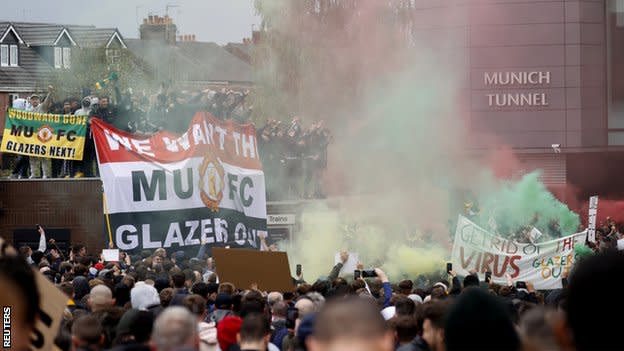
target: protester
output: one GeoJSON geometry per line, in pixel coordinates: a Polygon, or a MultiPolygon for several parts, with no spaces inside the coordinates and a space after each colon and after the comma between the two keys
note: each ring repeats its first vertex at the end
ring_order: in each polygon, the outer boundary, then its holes
{"type": "Polygon", "coordinates": [[[243,320],[240,328],[239,341],[239,347],[241,351],[267,351],[271,333],[270,332],[270,328],[268,320],[263,316],[259,314],[252,314],[246,316],[243,320]]]}
{"type": "Polygon", "coordinates": [[[116,339],[114,343],[115,347],[110,350],[112,351],[149,351],[150,349],[149,344],[155,318],[150,312],[135,309],[131,309],[126,311],[117,326],[116,333],[116,339]]]}
{"type": "MultiPolygon", "coordinates": [[[[179,91],[162,84],[158,92],[151,95],[145,92],[135,93],[131,87],[122,92],[118,84],[118,78],[115,74],[107,89],[98,90],[96,94],[89,93],[80,100],[70,96],[63,100],[58,97],[55,88],[50,86],[42,103],[39,95],[33,94],[28,101],[24,99],[16,99],[13,104],[13,108],[37,112],[46,112],[62,114],[71,114],[99,119],[124,131],[144,135],[166,130],[180,134],[186,132],[192,118],[197,111],[208,111],[221,120],[232,119],[239,123],[248,123],[252,110],[251,103],[247,98],[250,92],[223,88],[219,90],[206,89],[193,92],[179,91]],[[55,101],[62,101],[57,108],[55,101]]],[[[41,167],[45,179],[56,175],[82,177],[95,175],[95,152],[89,121],[83,160],[78,162],[57,162],[60,169],[54,175],[51,171],[50,163],[36,157],[31,162],[30,178],[41,177],[41,167]]],[[[16,159],[11,177],[17,178],[27,176],[23,165],[28,162],[28,157],[20,157],[16,159]]]]}
{"type": "MultiPolygon", "coordinates": [[[[7,307],[11,307],[11,333],[12,347],[17,350],[27,349],[30,342],[30,335],[34,328],[40,302],[40,298],[35,281],[34,272],[23,258],[18,256],[15,252],[7,253],[4,248],[0,254],[0,285],[3,291],[0,295],[0,306],[7,307]]],[[[0,237],[0,243],[4,242],[0,237]]]]}
{"type": "Polygon", "coordinates": [[[354,298],[343,300],[335,300],[325,305],[318,314],[314,323],[314,333],[306,344],[310,351],[341,351],[345,350],[376,351],[390,351],[394,349],[394,337],[373,301],[361,298],[354,298]]]}
{"type": "Polygon", "coordinates": [[[602,287],[606,287],[609,291],[618,292],[624,288],[624,284],[620,278],[624,272],[624,254],[620,251],[608,251],[602,254],[589,257],[581,261],[571,273],[566,307],[567,325],[573,338],[567,338],[567,343],[572,344],[576,350],[613,350],[621,348],[620,330],[617,323],[610,323],[605,321],[605,312],[612,316],[617,316],[624,312],[624,307],[616,301],[603,297],[597,298],[596,291],[602,287]]]}
{"type": "Polygon", "coordinates": [[[268,120],[264,126],[260,127],[257,131],[258,146],[267,180],[267,189],[268,199],[277,200],[301,198],[321,198],[325,197],[321,184],[322,174],[327,166],[327,148],[331,140],[331,135],[328,129],[324,128],[322,121],[312,125],[304,132],[299,117],[294,117],[289,125],[283,125],[280,121],[268,120]],[[282,189],[285,184],[286,190],[282,189]]]}
{"type": "Polygon", "coordinates": [[[103,349],[104,341],[104,332],[101,323],[95,316],[90,315],[86,315],[76,319],[72,325],[71,335],[72,343],[72,350],[79,351],[98,351],[103,349]]]}
{"type": "Polygon", "coordinates": [[[90,290],[88,305],[92,312],[97,312],[108,308],[114,305],[114,300],[112,295],[112,291],[107,286],[103,285],[97,285],[90,290]]]}
{"type": "Polygon", "coordinates": [[[193,350],[197,350],[199,345],[199,339],[197,329],[197,322],[195,317],[185,308],[179,307],[171,307],[164,310],[155,321],[152,336],[152,341],[154,346],[157,351],[165,351],[182,350],[185,346],[193,350]]]}
{"type": "MultiPolygon", "coordinates": [[[[52,240],[35,253],[26,245],[12,256],[0,256],[0,283],[16,294],[4,294],[3,304],[14,306],[14,321],[23,331],[33,327],[38,300],[28,259],[49,277],[62,276],[60,280],[52,279],[67,297],[62,325],[56,339],[60,350],[79,349],[103,350],[111,347],[115,350],[177,350],[183,348],[202,351],[251,349],[258,350],[373,350],[428,351],[477,349],[482,350],[519,350],[522,345],[538,351],[559,348],[585,350],[610,350],[618,347],[617,326],[592,323],[601,316],[596,308],[616,311],[609,299],[593,299],[596,285],[620,290],[617,277],[624,266],[624,254],[612,251],[579,257],[563,288],[549,291],[535,291],[533,282],[526,282],[526,287],[517,287],[510,275],[506,284],[485,283],[474,273],[461,277],[453,271],[401,280],[392,284],[383,270],[376,268],[376,278],[348,280],[337,274],[349,257],[347,252],[342,253],[340,262],[332,268],[329,279],[322,277],[310,285],[302,281],[291,291],[260,291],[255,287],[237,287],[228,282],[204,283],[201,275],[214,267],[210,260],[188,259],[176,252],[142,250],[141,255],[126,255],[125,268],[120,269],[122,262],[104,262],[90,255],[82,245],[75,245],[65,254],[52,240]],[[170,306],[175,299],[181,299],[180,307],[170,306]],[[608,332],[597,339],[593,336],[603,331],[608,332]],[[599,301],[588,306],[587,300],[599,301]]],[[[24,345],[28,340],[15,327],[15,345],[24,345]]],[[[45,231],[41,229],[41,237],[45,243],[45,231]]]]}
{"type": "MultiPolygon", "coordinates": [[[[51,163],[49,159],[39,157],[29,156],[30,164],[30,178],[48,178],[52,176],[51,163]]],[[[40,113],[46,113],[50,110],[54,97],[55,90],[53,86],[48,86],[48,92],[43,102],[40,102],[40,97],[35,94],[29,98],[30,106],[25,110],[40,113]]]]}
{"type": "MultiPolygon", "coordinates": [[[[122,92],[116,79],[110,82],[108,90],[102,90],[98,93],[85,96],[80,100],[70,96],[58,107],[58,111],[53,110],[55,101],[60,101],[55,89],[51,85],[42,103],[38,94],[31,95],[28,102],[24,99],[16,99],[12,107],[37,112],[52,112],[89,117],[82,161],[48,159],[37,157],[15,156],[10,178],[93,177],[98,174],[94,141],[90,128],[92,119],[99,119],[129,133],[148,135],[165,130],[177,133],[185,133],[196,111],[208,111],[221,120],[231,119],[241,123],[248,123],[252,109],[247,97],[250,92],[222,89],[217,91],[209,89],[194,92],[176,91],[164,85],[151,96],[145,92],[138,94],[129,88],[122,92]],[[30,176],[27,166],[30,161],[30,176]]],[[[304,127],[300,117],[294,117],[289,124],[270,119],[257,130],[258,147],[267,181],[266,189],[268,198],[272,200],[325,197],[321,180],[327,165],[327,152],[331,139],[331,134],[322,120],[304,127]],[[287,190],[283,192],[279,185],[286,185],[287,190]]]]}
{"type": "Polygon", "coordinates": [[[205,322],[207,314],[206,305],[207,303],[205,299],[198,295],[195,294],[184,297],[183,304],[186,308],[198,318],[198,333],[200,341],[200,351],[209,351],[216,350],[217,342],[217,333],[216,324],[213,322],[205,322]]]}

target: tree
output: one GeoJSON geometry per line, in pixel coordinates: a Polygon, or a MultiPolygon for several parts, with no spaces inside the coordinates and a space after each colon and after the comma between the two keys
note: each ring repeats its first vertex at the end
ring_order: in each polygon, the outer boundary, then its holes
{"type": "Polygon", "coordinates": [[[85,48],[73,48],[71,68],[67,70],[58,70],[53,73],[52,84],[57,88],[58,96],[64,97],[75,96],[81,96],[87,94],[108,94],[112,96],[115,94],[104,81],[110,77],[111,73],[115,72],[118,78],[118,86],[122,88],[129,87],[136,89],[144,88],[153,84],[149,76],[139,67],[130,51],[125,49],[119,49],[120,54],[114,63],[107,57],[105,48],[85,48]],[[103,86],[100,90],[96,86],[96,82],[104,82],[103,86]]]}

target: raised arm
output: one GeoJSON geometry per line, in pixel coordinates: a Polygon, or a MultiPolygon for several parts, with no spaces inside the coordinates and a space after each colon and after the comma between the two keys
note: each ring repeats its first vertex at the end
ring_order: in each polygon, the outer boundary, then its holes
{"type": "Polygon", "coordinates": [[[40,235],[39,246],[37,250],[43,253],[45,253],[47,246],[46,240],[45,233],[44,229],[40,226],[38,224],[38,228],[37,229],[40,235]]]}

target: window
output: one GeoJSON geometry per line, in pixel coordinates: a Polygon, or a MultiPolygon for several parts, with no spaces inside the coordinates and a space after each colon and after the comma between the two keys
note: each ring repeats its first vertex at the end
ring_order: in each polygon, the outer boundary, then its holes
{"type": "Polygon", "coordinates": [[[67,47],[64,47],[63,50],[63,67],[67,69],[69,69],[71,65],[71,48],[67,47]]]}
{"type": "Polygon", "coordinates": [[[2,44],[0,47],[0,66],[5,67],[18,67],[18,45],[12,45],[2,44]]]}
{"type": "Polygon", "coordinates": [[[19,66],[18,65],[18,46],[16,45],[10,45],[10,66],[15,67],[19,66]]]}
{"type": "Polygon", "coordinates": [[[0,66],[4,67],[9,66],[9,49],[8,45],[0,45],[0,66]]]}
{"type": "Polygon", "coordinates": [[[64,68],[68,70],[71,66],[71,47],[54,47],[54,67],[58,69],[64,68]]]}
{"type": "Polygon", "coordinates": [[[115,48],[113,49],[106,49],[106,56],[108,60],[109,64],[114,65],[119,63],[121,56],[121,52],[119,49],[115,48]]]}
{"type": "Polygon", "coordinates": [[[58,69],[60,69],[62,66],[62,48],[58,47],[55,47],[54,50],[54,67],[58,69]]]}

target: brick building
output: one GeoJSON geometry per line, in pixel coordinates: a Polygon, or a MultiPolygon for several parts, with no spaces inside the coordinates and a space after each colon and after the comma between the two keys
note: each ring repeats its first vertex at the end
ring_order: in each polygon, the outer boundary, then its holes
{"type": "Polygon", "coordinates": [[[621,172],[624,156],[624,0],[468,0],[452,2],[435,0],[416,1],[414,40],[448,42],[449,37],[455,38],[452,50],[467,74],[463,88],[465,105],[463,112],[467,117],[474,151],[492,147],[487,142],[492,136],[510,146],[520,163],[508,172],[518,174],[542,168],[544,181],[552,188],[570,185],[579,190],[581,198],[594,193],[615,196],[624,195],[624,184],[614,181],[613,176],[621,172]]]}

